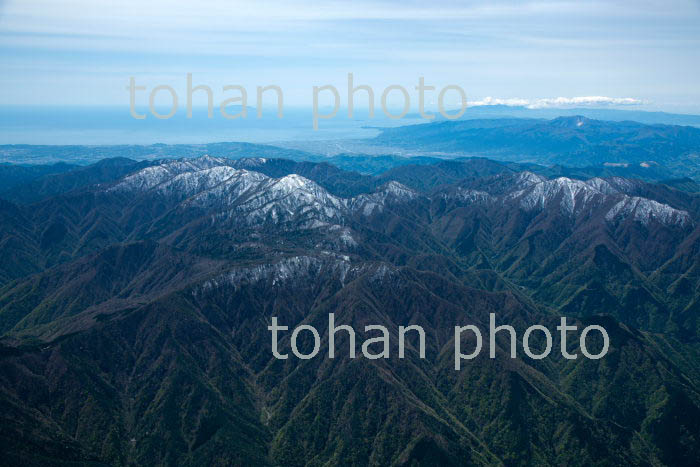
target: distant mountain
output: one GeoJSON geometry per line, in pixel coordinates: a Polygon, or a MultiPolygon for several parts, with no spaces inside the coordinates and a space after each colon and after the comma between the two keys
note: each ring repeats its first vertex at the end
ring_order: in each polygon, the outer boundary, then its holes
{"type": "Polygon", "coordinates": [[[685,177],[684,178],[663,180],[662,183],[679,190],[685,191],[691,193],[700,193],[700,183],[697,182],[689,178],[685,177]]]}
{"type": "Polygon", "coordinates": [[[700,168],[696,158],[700,150],[700,129],[686,126],[648,125],[632,122],[613,122],[593,120],[581,116],[561,117],[551,120],[512,119],[450,121],[386,129],[375,140],[376,145],[410,147],[424,154],[487,156],[514,162],[530,162],[546,165],[562,165],[572,167],[622,167],[635,166],[657,170],[659,166],[670,174],[695,178],[700,176],[700,168]]]}
{"type": "MultiPolygon", "coordinates": [[[[136,163],[120,159],[69,173],[54,195],[46,188],[37,200],[0,205],[0,332],[0,446],[5,463],[29,465],[406,465],[696,465],[700,460],[700,198],[688,189],[618,177],[571,177],[530,172],[517,164],[474,159],[397,166],[376,177],[343,170],[329,164],[257,157],[235,159],[203,156],[136,163]],[[485,335],[490,312],[519,332],[536,323],[554,329],[563,315],[580,327],[599,323],[610,333],[610,352],[602,360],[563,359],[556,339],[551,357],[536,361],[522,354],[511,360],[507,338],[497,340],[497,359],[482,356],[453,370],[454,325],[476,324],[485,335]],[[335,358],[275,360],[271,355],[268,325],[271,315],[290,327],[309,323],[321,331],[321,350],[328,347],[327,320],[329,312],[358,331],[358,350],[366,324],[384,324],[391,332],[390,360],[348,359],[348,337],[338,335],[335,358]],[[426,331],[426,359],[419,359],[416,340],[409,340],[404,360],[396,358],[398,325],[420,324],[426,331]]],[[[580,354],[579,340],[571,338],[567,351],[580,354]]],[[[281,352],[290,352],[289,332],[280,341],[281,352]]],[[[533,335],[531,346],[541,349],[546,343],[533,335]]],[[[300,338],[303,350],[312,343],[300,338]]]]}
{"type": "Polygon", "coordinates": [[[231,158],[249,156],[286,158],[300,160],[307,158],[311,155],[306,152],[266,145],[236,142],[224,142],[222,143],[196,144],[163,144],[141,145],[106,145],[102,146],[88,145],[0,145],[0,160],[15,163],[40,165],[61,162],[67,162],[83,165],[91,164],[102,159],[113,158],[127,158],[137,160],[150,160],[168,157],[196,157],[211,153],[217,154],[231,158]]]}
{"type": "Polygon", "coordinates": [[[6,191],[18,185],[25,184],[30,181],[34,180],[43,176],[63,173],[77,168],[77,166],[63,162],[49,165],[19,165],[7,163],[0,163],[0,190],[6,191]]]}
{"type": "MultiPolygon", "coordinates": [[[[697,156],[700,151],[700,129],[689,126],[652,125],[628,121],[610,121],[594,120],[579,115],[548,120],[532,118],[498,118],[445,121],[385,129],[375,139],[281,143],[277,146],[242,143],[220,143],[187,145],[111,146],[0,146],[0,157],[20,163],[44,164],[48,162],[63,161],[87,164],[103,159],[155,160],[166,157],[198,157],[210,153],[229,158],[259,157],[269,159],[285,159],[300,162],[326,162],[341,169],[375,176],[392,169],[407,165],[431,165],[441,160],[470,157],[485,157],[520,164],[515,170],[525,169],[551,176],[558,172],[562,176],[581,178],[597,176],[617,176],[654,181],[688,177],[694,180],[700,178],[700,167],[697,156]]],[[[43,166],[35,166],[34,172],[52,170],[43,166]]],[[[18,195],[6,195],[0,190],[1,196],[17,199],[18,195]]]]}
{"type": "MultiPolygon", "coordinates": [[[[658,111],[648,111],[629,109],[597,108],[580,107],[576,108],[530,108],[523,106],[493,105],[469,106],[461,120],[476,119],[511,118],[528,118],[551,119],[559,117],[582,116],[592,119],[611,121],[634,121],[646,124],[684,125],[700,127],[700,115],[670,113],[658,111]]],[[[443,118],[439,114],[436,118],[443,118]]]]}
{"type": "MultiPolygon", "coordinates": [[[[14,187],[8,187],[0,191],[0,197],[16,202],[27,203],[35,202],[55,195],[65,193],[88,186],[115,180],[137,169],[148,166],[149,162],[140,162],[125,158],[112,158],[102,160],[86,167],[76,166],[69,166],[70,168],[57,173],[44,174],[14,187]]],[[[37,169],[47,166],[36,166],[37,169]]]]}

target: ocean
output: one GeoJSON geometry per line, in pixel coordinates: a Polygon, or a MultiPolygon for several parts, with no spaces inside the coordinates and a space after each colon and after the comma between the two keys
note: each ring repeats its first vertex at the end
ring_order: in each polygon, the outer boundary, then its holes
{"type": "Polygon", "coordinates": [[[54,145],[108,145],[137,144],[142,145],[159,143],[172,144],[195,144],[230,141],[257,143],[270,143],[286,141],[309,141],[372,138],[380,132],[379,128],[427,122],[419,118],[389,119],[379,110],[371,120],[367,116],[349,119],[345,110],[340,110],[335,118],[319,121],[319,130],[314,132],[311,109],[285,108],[283,118],[277,118],[275,108],[266,109],[262,118],[257,118],[255,109],[250,109],[247,117],[233,120],[224,119],[215,107],[213,119],[208,118],[206,108],[194,108],[192,118],[187,118],[185,109],[180,109],[171,119],[159,120],[149,113],[144,120],[133,119],[127,107],[12,107],[0,107],[0,145],[15,144],[54,145]]]}

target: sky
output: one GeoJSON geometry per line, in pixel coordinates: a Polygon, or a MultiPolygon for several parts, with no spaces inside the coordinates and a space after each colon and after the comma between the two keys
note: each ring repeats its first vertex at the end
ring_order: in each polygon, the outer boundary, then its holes
{"type": "MultiPolygon", "coordinates": [[[[418,77],[438,89],[426,97],[428,107],[435,104],[440,88],[455,84],[465,90],[469,105],[495,103],[541,107],[563,106],[628,107],[700,114],[700,0],[642,1],[337,1],[315,2],[206,0],[202,1],[0,0],[0,105],[103,106],[129,106],[129,77],[148,89],[139,95],[137,105],[147,105],[147,93],[157,85],[171,85],[184,103],[187,73],[192,73],[194,83],[212,86],[216,106],[226,97],[221,88],[226,85],[243,85],[253,101],[256,86],[277,85],[284,91],[284,105],[311,106],[313,86],[332,84],[340,90],[341,106],[345,107],[348,72],[352,72],[356,83],[373,87],[377,107],[384,87],[400,84],[411,92],[411,109],[415,111],[418,77]]],[[[389,106],[399,103],[399,93],[390,93],[389,106]]],[[[453,92],[446,100],[447,106],[458,102],[453,92]]],[[[325,93],[320,104],[330,104],[330,94],[325,93]]],[[[356,106],[361,107],[366,98],[358,94],[356,106]]]]}

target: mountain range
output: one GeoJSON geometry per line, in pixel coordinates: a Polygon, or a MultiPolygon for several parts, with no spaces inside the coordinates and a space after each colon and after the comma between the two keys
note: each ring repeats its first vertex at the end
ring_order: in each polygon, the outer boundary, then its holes
{"type": "MultiPolygon", "coordinates": [[[[328,164],[261,157],[233,159],[206,155],[193,158],[146,160],[115,159],[26,179],[5,190],[0,205],[0,414],[0,446],[6,463],[29,465],[591,465],[696,465],[700,457],[700,321],[700,197],[676,186],[628,178],[536,173],[521,165],[477,158],[401,164],[379,174],[360,174],[328,164]],[[610,353],[601,360],[565,360],[557,351],[548,359],[509,358],[508,339],[498,340],[497,358],[480,357],[453,370],[453,326],[473,323],[485,332],[492,312],[519,331],[535,323],[554,329],[561,315],[581,326],[599,323],[610,333],[610,353]],[[367,324],[384,324],[392,335],[390,360],[346,359],[348,339],[336,337],[337,359],[273,359],[267,326],[272,315],[288,326],[315,325],[327,346],[327,314],[333,312],[338,322],[362,331],[367,324]],[[426,360],[418,357],[417,342],[409,339],[405,359],[397,359],[397,326],[419,324],[426,330],[426,360]]],[[[288,333],[279,341],[282,351],[289,352],[288,333]]],[[[570,339],[568,351],[577,352],[578,340],[570,339]]],[[[545,342],[532,338],[532,347],[542,348],[545,342]]]]}
{"type": "MultiPolygon", "coordinates": [[[[622,122],[627,121],[632,121],[649,124],[700,126],[700,116],[696,115],[665,112],[615,108],[593,108],[584,106],[571,108],[551,107],[543,107],[516,105],[493,104],[491,105],[469,105],[461,119],[462,120],[508,118],[527,118],[550,119],[561,117],[582,116],[591,119],[622,122]]],[[[440,115],[436,115],[437,119],[446,120],[440,115]]],[[[454,114],[456,110],[448,112],[454,114]]]]}
{"type": "Polygon", "coordinates": [[[272,159],[288,159],[300,162],[328,163],[346,171],[378,176],[390,169],[407,165],[430,165],[442,160],[486,157],[548,176],[556,174],[576,178],[616,176],[653,181],[688,179],[696,184],[700,178],[700,129],[692,126],[590,119],[581,115],[564,116],[552,119],[512,117],[503,117],[496,113],[483,112],[471,108],[472,116],[482,115],[490,118],[473,118],[378,129],[380,134],[374,138],[319,141],[286,141],[274,145],[231,142],[203,144],[178,144],[79,146],[0,145],[0,160],[24,165],[0,164],[0,181],[7,183],[7,188],[0,188],[3,197],[16,196],[5,192],[12,181],[29,181],[50,173],[60,175],[79,165],[90,165],[97,159],[123,159],[150,161],[166,158],[197,157],[208,154],[237,159],[252,155],[272,159]]]}
{"type": "Polygon", "coordinates": [[[516,162],[532,162],[545,165],[557,164],[572,167],[598,166],[621,167],[664,168],[676,176],[689,176],[695,179],[699,174],[697,160],[700,153],[700,129],[694,127],[656,124],[652,125],[629,121],[617,122],[595,120],[580,116],[566,116],[550,120],[532,119],[495,119],[448,121],[386,129],[376,138],[377,144],[410,148],[425,154],[481,155],[516,162]]]}

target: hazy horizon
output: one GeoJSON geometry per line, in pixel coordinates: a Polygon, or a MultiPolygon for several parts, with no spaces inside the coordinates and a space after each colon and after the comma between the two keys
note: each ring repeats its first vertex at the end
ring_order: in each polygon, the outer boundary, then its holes
{"type": "Polygon", "coordinates": [[[598,103],[626,103],[625,108],[700,114],[700,90],[695,82],[700,71],[700,5],[697,1],[597,2],[445,2],[438,8],[418,2],[326,2],[321,7],[308,2],[297,5],[279,2],[264,5],[214,0],[176,6],[166,2],[107,4],[79,1],[57,4],[46,0],[26,1],[0,1],[0,56],[4,71],[0,79],[0,102],[5,105],[129,105],[126,87],[130,76],[150,88],[164,83],[183,93],[185,73],[193,73],[195,84],[208,84],[217,92],[225,85],[240,85],[250,89],[274,83],[285,90],[285,105],[310,105],[312,86],[332,84],[341,88],[349,71],[354,73],[357,84],[368,84],[378,90],[397,83],[412,91],[419,77],[438,88],[451,84],[462,86],[471,102],[504,102],[556,107],[561,103],[586,102],[587,96],[599,97],[598,103]]]}

